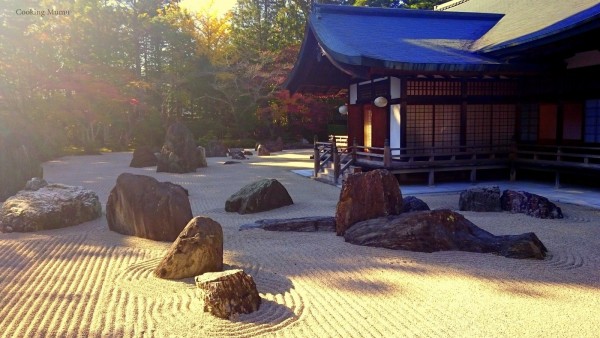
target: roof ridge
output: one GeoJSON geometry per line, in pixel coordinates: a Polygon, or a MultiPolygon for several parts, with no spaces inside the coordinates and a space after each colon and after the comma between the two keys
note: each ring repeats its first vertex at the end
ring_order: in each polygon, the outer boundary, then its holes
{"type": "Polygon", "coordinates": [[[434,10],[439,11],[443,11],[450,8],[457,6],[466,2],[471,1],[469,0],[452,0],[445,3],[438,5],[434,6],[434,10]]]}
{"type": "MultiPolygon", "coordinates": [[[[318,4],[315,4],[313,10],[312,14],[319,18],[323,13],[346,14],[356,14],[384,16],[394,16],[427,17],[446,18],[451,19],[460,18],[465,20],[472,19],[496,19],[504,15],[500,14],[494,13],[463,12],[424,10],[397,8],[368,7],[344,5],[318,4]]],[[[459,0],[462,1],[469,1],[467,0],[459,0]]]]}

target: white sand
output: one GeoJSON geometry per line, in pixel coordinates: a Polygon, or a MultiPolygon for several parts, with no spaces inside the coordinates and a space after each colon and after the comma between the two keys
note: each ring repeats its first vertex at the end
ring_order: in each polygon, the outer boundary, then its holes
{"type": "MultiPolygon", "coordinates": [[[[225,240],[225,263],[230,267],[242,268],[254,277],[263,301],[260,311],[226,321],[206,314],[192,279],[166,282],[153,276],[152,271],[170,244],[116,234],[108,230],[105,218],[73,227],[34,233],[0,234],[0,335],[7,337],[24,336],[146,336],[225,337],[283,336],[298,337],[531,337],[600,337],[600,210],[562,204],[565,220],[539,220],[521,214],[463,212],[472,222],[495,234],[515,234],[534,231],[550,251],[546,260],[515,260],[488,254],[457,252],[420,253],[363,247],[348,244],[332,233],[282,233],[259,230],[238,231],[238,225],[260,219],[333,214],[340,189],[291,173],[289,169],[310,168],[307,152],[300,156],[285,152],[275,156],[252,160],[236,165],[221,165],[225,158],[209,159],[209,167],[192,174],[157,174],[152,168],[140,169],[129,168],[130,153],[65,158],[47,163],[44,172],[48,181],[84,186],[97,192],[104,205],[119,173],[128,172],[151,175],[162,181],[178,183],[189,189],[194,215],[206,214],[223,225],[225,240]],[[242,186],[262,176],[277,178],[286,186],[296,204],[260,214],[243,215],[223,212],[225,199],[242,186]]],[[[458,208],[458,195],[420,195],[432,208],[458,208]]]]}

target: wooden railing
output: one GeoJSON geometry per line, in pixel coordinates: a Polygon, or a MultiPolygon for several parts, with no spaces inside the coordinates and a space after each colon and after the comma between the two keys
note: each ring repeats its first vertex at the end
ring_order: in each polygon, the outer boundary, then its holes
{"type": "Polygon", "coordinates": [[[355,141],[351,147],[336,137],[332,137],[329,142],[315,142],[315,176],[331,161],[333,165],[335,183],[352,164],[367,170],[381,168],[385,168],[396,174],[423,173],[428,173],[428,184],[433,185],[435,181],[435,173],[445,171],[470,171],[470,180],[474,182],[477,177],[477,170],[496,169],[510,169],[510,180],[516,179],[516,169],[546,170],[554,171],[556,175],[556,186],[560,186],[560,173],[570,169],[587,169],[600,172],[600,147],[547,146],[510,144],[491,146],[463,146],[441,147],[405,148],[390,148],[387,140],[383,148],[358,146],[355,141]],[[344,145],[339,147],[338,142],[344,145]]]}

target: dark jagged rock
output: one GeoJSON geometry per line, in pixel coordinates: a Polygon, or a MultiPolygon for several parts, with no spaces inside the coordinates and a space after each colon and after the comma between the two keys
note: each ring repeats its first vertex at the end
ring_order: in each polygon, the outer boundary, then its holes
{"type": "Polygon", "coordinates": [[[420,199],[416,197],[412,196],[407,196],[403,198],[403,213],[409,212],[430,210],[429,206],[423,201],[420,199]]]}
{"type": "Polygon", "coordinates": [[[501,196],[501,192],[499,186],[493,186],[491,187],[474,187],[461,192],[459,200],[459,210],[464,211],[487,212],[498,212],[502,211],[500,200],[501,196]]]}
{"type": "Polygon", "coordinates": [[[132,159],[129,166],[132,167],[139,168],[157,166],[158,160],[154,152],[148,147],[143,146],[135,149],[132,156],[132,159]]]}
{"type": "Polygon", "coordinates": [[[357,223],[345,232],[344,238],[348,242],[359,245],[423,252],[429,252],[455,250],[483,253],[493,253],[512,258],[529,258],[544,259],[547,249],[534,233],[528,233],[517,235],[496,236],[476,226],[462,215],[447,209],[429,211],[421,211],[373,219],[357,223]]]}
{"type": "Polygon", "coordinates": [[[505,190],[502,195],[501,200],[501,204],[502,210],[509,211],[513,213],[523,213],[533,217],[545,219],[562,219],[563,217],[561,208],[557,206],[546,198],[542,196],[522,191],[505,190]]]}
{"type": "Polygon", "coordinates": [[[192,217],[191,206],[187,194],[187,190],[180,186],[169,182],[159,182],[152,177],[127,173],[122,173],[117,179],[115,187],[111,191],[106,206],[106,215],[109,229],[122,234],[135,236],[160,241],[174,241],[178,236],[192,217]]]}
{"type": "Polygon", "coordinates": [[[331,232],[335,231],[335,218],[331,216],[316,216],[312,217],[306,217],[286,219],[269,219],[259,220],[254,223],[241,225],[239,230],[260,229],[271,231],[281,231],[304,232],[311,232],[322,231],[331,232]]]}
{"type": "Polygon", "coordinates": [[[197,147],[192,133],[182,122],[176,122],[169,127],[167,131],[164,144],[158,157],[157,168],[157,172],[184,173],[195,172],[199,165],[200,161],[198,154],[197,147]]]}
{"type": "Polygon", "coordinates": [[[204,302],[204,311],[212,314],[217,317],[224,319],[229,319],[232,315],[246,313],[251,313],[258,310],[261,303],[261,299],[252,276],[248,275],[240,269],[217,272],[209,272],[196,277],[195,280],[197,287],[201,289],[204,302]]]}
{"type": "Polygon", "coordinates": [[[225,206],[225,210],[229,212],[237,212],[241,214],[261,212],[293,204],[291,197],[283,185],[275,179],[263,179],[247,185],[227,199],[225,206]]]}
{"type": "Polygon", "coordinates": [[[221,142],[216,140],[212,140],[207,143],[207,145],[205,148],[205,153],[206,157],[226,157],[227,155],[228,150],[226,146],[221,142]]]}
{"type": "Polygon", "coordinates": [[[270,156],[270,150],[265,146],[261,144],[260,143],[257,147],[257,150],[258,156],[270,156]]]}
{"type": "Polygon", "coordinates": [[[223,234],[221,225],[208,217],[199,216],[193,218],[186,226],[172,245],[168,252],[155,269],[154,272],[157,277],[167,279],[179,279],[197,276],[206,272],[217,272],[223,270],[223,234]]]}
{"type": "Polygon", "coordinates": [[[102,208],[97,194],[82,187],[59,184],[50,184],[34,191],[28,190],[23,190],[3,203],[0,209],[0,231],[5,232],[25,232],[54,229],[76,225],[99,218],[102,214],[102,208]]]}
{"type": "Polygon", "coordinates": [[[357,222],[373,218],[390,215],[396,215],[401,213],[403,209],[403,200],[399,185],[395,177],[388,170],[374,170],[369,172],[363,173],[350,174],[344,182],[336,209],[336,231],[338,235],[343,235],[346,230],[357,222]]]}

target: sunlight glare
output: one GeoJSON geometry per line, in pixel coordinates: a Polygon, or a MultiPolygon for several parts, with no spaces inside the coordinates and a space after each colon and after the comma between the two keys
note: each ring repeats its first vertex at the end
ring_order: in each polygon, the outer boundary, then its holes
{"type": "Polygon", "coordinates": [[[205,11],[214,16],[221,16],[231,10],[236,3],[236,0],[184,0],[180,2],[180,6],[192,12],[196,12],[197,13],[205,11]]]}

